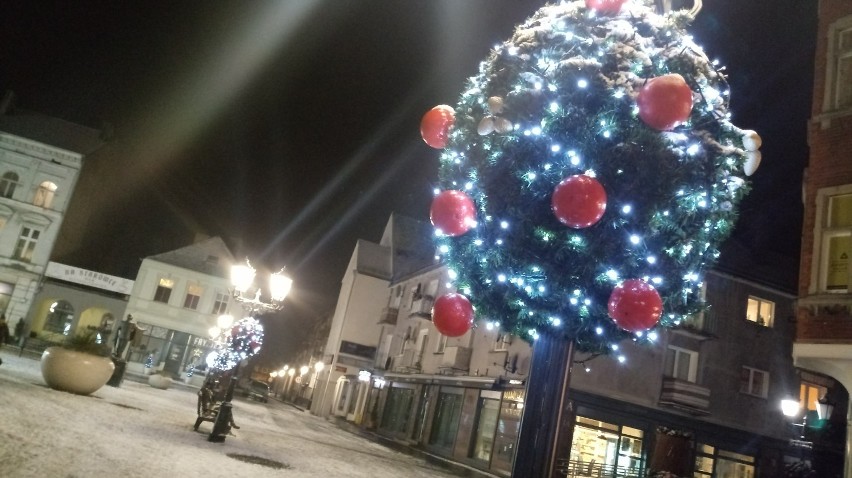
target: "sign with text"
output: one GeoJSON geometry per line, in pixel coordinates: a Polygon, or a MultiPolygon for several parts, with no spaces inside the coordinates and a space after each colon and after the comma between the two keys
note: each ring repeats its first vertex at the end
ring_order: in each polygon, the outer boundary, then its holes
{"type": "Polygon", "coordinates": [[[74,283],[127,295],[131,293],[134,281],[102,273],[53,262],[49,262],[46,269],[45,276],[74,283]]]}

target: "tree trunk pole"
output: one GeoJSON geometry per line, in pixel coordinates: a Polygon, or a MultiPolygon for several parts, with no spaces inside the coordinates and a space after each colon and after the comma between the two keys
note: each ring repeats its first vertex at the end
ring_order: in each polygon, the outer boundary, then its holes
{"type": "Polygon", "coordinates": [[[532,347],[532,358],[517,449],[512,476],[518,478],[554,478],[562,476],[557,469],[557,458],[567,458],[571,440],[571,410],[567,399],[573,355],[573,341],[541,334],[532,347]]]}

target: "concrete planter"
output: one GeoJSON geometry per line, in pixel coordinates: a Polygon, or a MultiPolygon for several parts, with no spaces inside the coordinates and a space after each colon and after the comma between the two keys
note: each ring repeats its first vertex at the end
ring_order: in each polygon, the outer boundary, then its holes
{"type": "Polygon", "coordinates": [[[81,395],[88,395],[103,387],[110,378],[115,366],[110,358],[75,351],[56,346],[47,348],[43,353],[40,363],[42,375],[47,385],[51,388],[81,395]]]}
{"type": "Polygon", "coordinates": [[[152,387],[165,390],[169,388],[172,382],[172,378],[159,374],[154,374],[149,376],[148,380],[148,384],[152,387]]]}

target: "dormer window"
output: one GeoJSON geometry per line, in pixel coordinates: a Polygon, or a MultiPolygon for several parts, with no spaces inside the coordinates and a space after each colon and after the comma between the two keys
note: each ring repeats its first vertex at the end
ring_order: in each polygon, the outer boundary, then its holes
{"type": "Polygon", "coordinates": [[[33,203],[34,205],[48,209],[50,208],[54,199],[57,188],[56,184],[50,181],[45,181],[41,183],[36,191],[35,197],[33,203]]]}

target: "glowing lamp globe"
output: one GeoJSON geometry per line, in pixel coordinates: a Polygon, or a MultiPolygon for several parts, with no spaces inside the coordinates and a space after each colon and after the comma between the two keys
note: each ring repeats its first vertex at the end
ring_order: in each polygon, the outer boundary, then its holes
{"type": "Polygon", "coordinates": [[[437,149],[441,149],[446,146],[449,136],[449,131],[455,121],[455,113],[453,108],[447,105],[438,105],[431,109],[422,117],[420,128],[421,135],[424,141],[430,146],[437,149]]]}
{"type": "Polygon", "coordinates": [[[608,312],[610,316],[620,328],[629,332],[635,332],[647,330],[657,324],[662,313],[662,301],[660,295],[652,285],[640,279],[630,279],[624,281],[613,289],[608,302],[608,312]]]}
{"type": "Polygon", "coordinates": [[[670,130],[689,119],[693,104],[692,92],[682,76],[678,74],[668,74],[649,79],[640,90],[637,99],[637,105],[639,109],[639,115],[643,122],[652,128],[663,131],[670,130]]]}
{"type": "Polygon", "coordinates": [[[602,217],[606,209],[607,197],[605,189],[596,179],[586,175],[574,175],[565,179],[555,187],[551,200],[551,205],[553,213],[562,224],[577,229],[590,227],[598,222],[602,217]]]}
{"type": "Polygon", "coordinates": [[[464,234],[476,224],[476,210],[475,205],[471,198],[464,192],[456,190],[448,190],[440,193],[434,198],[430,209],[430,219],[433,225],[443,233],[450,236],[458,236],[464,234]]]}
{"type": "Polygon", "coordinates": [[[458,337],[463,335],[471,329],[474,321],[474,315],[472,306],[468,299],[464,295],[456,293],[448,293],[438,298],[433,307],[433,322],[437,330],[442,334],[449,337],[458,337]]]}

